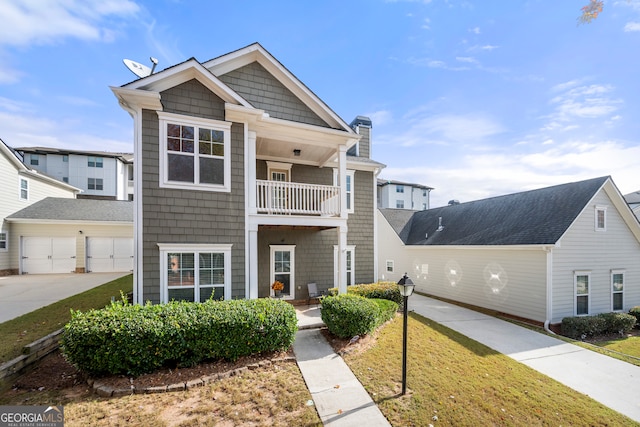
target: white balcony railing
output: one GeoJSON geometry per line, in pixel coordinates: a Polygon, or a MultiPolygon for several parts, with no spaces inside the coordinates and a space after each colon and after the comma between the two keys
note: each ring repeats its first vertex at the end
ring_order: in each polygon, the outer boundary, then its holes
{"type": "Polygon", "coordinates": [[[274,181],[256,180],[257,194],[257,209],[258,213],[277,214],[296,214],[330,216],[340,216],[340,187],[312,184],[308,184],[274,181]]]}

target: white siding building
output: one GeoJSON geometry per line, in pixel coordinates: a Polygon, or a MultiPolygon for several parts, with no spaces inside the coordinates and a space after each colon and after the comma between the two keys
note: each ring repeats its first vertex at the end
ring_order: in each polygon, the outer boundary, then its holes
{"type": "Polygon", "coordinates": [[[430,209],[430,191],[434,188],[425,185],[389,180],[378,179],[377,184],[378,207],[382,209],[389,208],[397,209],[422,210],[430,209]]]}
{"type": "Polygon", "coordinates": [[[78,198],[91,198],[115,200],[133,200],[133,154],[124,153],[96,152],[58,149],[43,147],[21,147],[14,149],[23,156],[26,165],[58,180],[82,189],[82,193],[78,198]]]}

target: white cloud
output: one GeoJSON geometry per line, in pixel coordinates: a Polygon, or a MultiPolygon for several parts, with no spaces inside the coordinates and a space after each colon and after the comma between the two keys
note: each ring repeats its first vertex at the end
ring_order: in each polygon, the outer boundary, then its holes
{"type": "Polygon", "coordinates": [[[480,34],[481,32],[480,28],[478,27],[473,27],[475,28],[470,28],[468,31],[475,34],[480,34]]]}
{"type": "Polygon", "coordinates": [[[392,112],[388,110],[380,110],[368,113],[364,115],[370,118],[374,127],[380,126],[384,126],[392,121],[392,112]]]}
{"type": "Polygon", "coordinates": [[[68,37],[91,40],[111,41],[114,37],[113,30],[102,26],[102,20],[110,15],[125,16],[134,16],[139,10],[139,6],[131,0],[4,0],[0,9],[0,45],[22,46],[32,44],[51,44],[68,37]]]}
{"type": "Polygon", "coordinates": [[[640,22],[630,22],[625,25],[624,30],[626,32],[635,32],[640,31],[640,22]]]}

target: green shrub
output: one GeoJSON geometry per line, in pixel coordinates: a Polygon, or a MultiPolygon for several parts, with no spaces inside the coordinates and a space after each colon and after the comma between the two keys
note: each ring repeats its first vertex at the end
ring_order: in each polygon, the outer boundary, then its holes
{"type": "MultiPolygon", "coordinates": [[[[396,283],[394,282],[375,282],[377,283],[354,285],[347,287],[347,293],[362,296],[366,298],[375,298],[384,299],[396,302],[400,306],[403,299],[396,283]]],[[[338,295],[338,288],[331,288],[328,292],[332,295],[338,295]]]]}
{"type": "Polygon", "coordinates": [[[397,304],[391,301],[365,298],[357,295],[347,294],[335,296],[327,296],[321,299],[322,306],[321,315],[323,321],[327,326],[330,332],[339,337],[346,338],[371,333],[378,326],[391,318],[397,309],[397,304]]]}
{"type": "Polygon", "coordinates": [[[640,327],[640,306],[636,306],[632,308],[631,308],[629,312],[629,314],[635,317],[636,319],[636,327],[640,327]]]}
{"type": "Polygon", "coordinates": [[[635,317],[631,315],[623,313],[604,313],[592,316],[568,317],[562,319],[561,328],[562,335],[575,339],[583,339],[594,336],[627,332],[632,329],[636,321],[635,317]]]}
{"type": "Polygon", "coordinates": [[[191,366],[207,359],[220,359],[235,360],[239,357],[269,351],[286,350],[293,343],[297,329],[297,319],[294,307],[284,301],[273,299],[210,301],[202,303],[174,302],[156,305],[130,305],[125,302],[114,303],[104,309],[84,312],[74,311],[70,322],[66,325],[61,344],[61,348],[66,358],[79,369],[93,376],[120,374],[137,375],[155,370],[164,366],[191,366]]]}

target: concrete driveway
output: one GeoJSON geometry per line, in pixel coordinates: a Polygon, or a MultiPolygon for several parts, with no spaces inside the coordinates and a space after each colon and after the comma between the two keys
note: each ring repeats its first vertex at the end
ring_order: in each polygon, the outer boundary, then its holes
{"type": "MultiPolygon", "coordinates": [[[[114,273],[60,274],[22,275],[4,276],[0,277],[0,323],[10,320],[73,295],[77,294],[129,274],[131,272],[112,272],[114,273]]],[[[117,300],[121,295],[113,295],[117,300]]]]}

